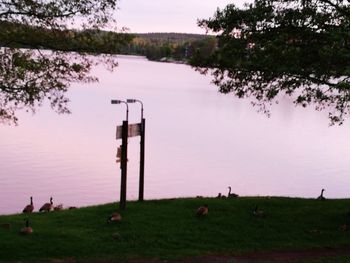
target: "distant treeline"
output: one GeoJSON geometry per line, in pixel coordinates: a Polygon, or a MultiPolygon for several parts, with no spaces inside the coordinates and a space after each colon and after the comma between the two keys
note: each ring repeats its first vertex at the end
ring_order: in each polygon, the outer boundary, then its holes
{"type": "Polygon", "coordinates": [[[151,60],[164,61],[176,61],[187,62],[191,59],[193,52],[198,52],[210,54],[216,48],[216,41],[215,37],[210,37],[205,35],[193,34],[171,33],[150,33],[146,34],[136,34],[131,43],[123,47],[122,52],[124,54],[142,55],[151,60]]]}
{"type": "Polygon", "coordinates": [[[102,53],[146,56],[149,60],[164,61],[179,61],[185,63],[189,62],[194,53],[206,56],[215,50],[216,46],[216,37],[196,34],[168,33],[157,33],[137,34],[119,33],[97,30],[49,30],[36,27],[25,26],[20,24],[15,24],[4,21],[0,21],[0,46],[32,48],[95,53],[95,54],[102,53]]]}
{"type": "Polygon", "coordinates": [[[72,51],[94,53],[109,53],[114,54],[120,52],[121,48],[131,42],[134,36],[127,34],[121,34],[112,32],[96,30],[86,30],[82,31],[72,30],[51,30],[19,24],[15,24],[3,21],[0,21],[0,45],[10,47],[22,47],[29,48],[48,49],[66,51],[72,51]]]}

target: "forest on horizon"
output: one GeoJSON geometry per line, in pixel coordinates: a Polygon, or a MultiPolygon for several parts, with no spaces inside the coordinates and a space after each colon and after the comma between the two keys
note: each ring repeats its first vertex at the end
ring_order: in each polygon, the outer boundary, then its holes
{"type": "Polygon", "coordinates": [[[0,46],[13,46],[21,48],[44,49],[50,49],[54,50],[83,52],[95,54],[103,53],[108,54],[138,55],[147,57],[149,60],[187,63],[191,58],[194,53],[210,54],[216,48],[216,38],[212,36],[198,34],[176,33],[137,33],[133,34],[127,33],[117,33],[108,31],[96,30],[50,30],[37,27],[0,21],[0,25],[2,29],[0,33],[0,46]],[[12,32],[11,37],[7,32],[12,32]]]}

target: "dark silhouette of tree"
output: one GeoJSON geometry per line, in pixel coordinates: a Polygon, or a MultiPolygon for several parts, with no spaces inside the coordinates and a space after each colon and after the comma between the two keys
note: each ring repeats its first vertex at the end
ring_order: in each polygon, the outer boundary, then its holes
{"type": "Polygon", "coordinates": [[[250,97],[253,103],[265,112],[269,112],[268,106],[282,96],[286,95],[293,96],[295,104],[305,106],[315,105],[318,110],[324,109],[328,110],[331,124],[337,123],[341,124],[350,109],[350,10],[349,1],[345,0],[257,0],[252,4],[247,5],[243,8],[238,8],[232,4],[221,10],[217,10],[213,18],[199,21],[200,26],[217,34],[218,45],[215,51],[208,57],[193,57],[192,64],[203,74],[211,72],[214,78],[213,82],[218,86],[220,91],[224,93],[233,93],[240,98],[250,97]]]}
{"type": "MultiPolygon", "coordinates": [[[[64,34],[71,34],[68,28],[77,27],[81,30],[95,30],[106,27],[111,28],[115,23],[114,13],[117,0],[0,0],[0,22],[15,25],[4,27],[0,31],[0,41],[1,45],[0,52],[0,122],[17,123],[16,112],[21,109],[33,111],[47,99],[50,103],[53,109],[59,113],[69,113],[67,106],[68,98],[64,95],[72,82],[87,82],[96,81],[95,77],[88,75],[92,65],[102,59],[112,70],[117,64],[113,57],[105,56],[93,58],[85,53],[67,53],[57,50],[43,50],[38,39],[44,36],[43,32],[51,31],[50,38],[46,40],[48,46],[52,42],[64,39],[64,34]],[[35,49],[19,49],[24,45],[19,45],[20,37],[31,28],[41,28],[33,31],[30,47],[35,49]]],[[[90,41],[88,35],[84,35],[85,38],[79,39],[80,43],[86,43],[90,41]]]]}

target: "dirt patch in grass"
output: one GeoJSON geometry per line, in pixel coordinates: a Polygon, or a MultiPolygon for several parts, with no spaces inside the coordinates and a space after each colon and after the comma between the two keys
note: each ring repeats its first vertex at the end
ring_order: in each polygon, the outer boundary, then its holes
{"type": "Polygon", "coordinates": [[[192,258],[188,258],[180,261],[170,262],[168,263],[193,263],[197,262],[206,263],[256,263],[275,262],[273,263],[282,262],[297,262],[304,261],[315,260],[332,257],[341,256],[350,256],[350,246],[345,247],[339,247],[335,248],[329,247],[313,249],[302,250],[282,251],[275,251],[253,252],[248,253],[240,255],[219,255],[203,256],[192,258]]]}
{"type": "MultiPolygon", "coordinates": [[[[329,247],[310,249],[302,250],[280,251],[274,251],[252,252],[239,255],[206,255],[195,257],[191,257],[180,260],[170,261],[172,260],[146,259],[141,259],[129,261],[117,261],[109,260],[85,261],[88,263],[282,263],[305,262],[312,260],[316,260],[334,257],[350,256],[350,246],[346,246],[342,247],[329,247]]],[[[72,263],[75,261],[52,261],[52,263],[72,263]]]]}

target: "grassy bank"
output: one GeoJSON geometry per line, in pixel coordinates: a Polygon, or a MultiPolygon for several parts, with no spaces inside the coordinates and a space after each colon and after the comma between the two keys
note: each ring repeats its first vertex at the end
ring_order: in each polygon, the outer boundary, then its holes
{"type": "Polygon", "coordinates": [[[238,254],[254,251],[304,249],[321,247],[350,245],[350,230],[339,229],[340,225],[347,224],[350,228],[350,199],[320,201],[308,199],[251,197],[233,199],[223,199],[209,198],[162,200],[128,203],[127,210],[122,212],[123,219],[121,223],[107,224],[107,216],[117,210],[117,204],[111,204],[56,212],[31,214],[29,218],[34,231],[33,235],[23,236],[18,233],[24,225],[25,215],[0,216],[0,225],[11,223],[10,229],[0,228],[0,262],[10,261],[33,262],[57,259],[72,259],[84,262],[88,260],[101,260],[146,258],[170,259],[207,254],[238,254]],[[202,204],[209,204],[209,215],[203,219],[195,216],[196,209],[202,204]],[[255,218],[251,211],[256,203],[265,213],[267,218],[255,218]]]}

